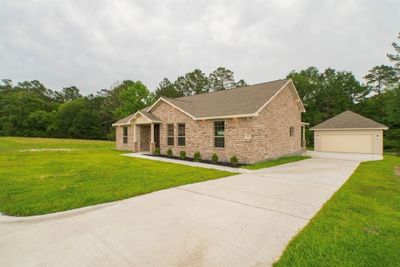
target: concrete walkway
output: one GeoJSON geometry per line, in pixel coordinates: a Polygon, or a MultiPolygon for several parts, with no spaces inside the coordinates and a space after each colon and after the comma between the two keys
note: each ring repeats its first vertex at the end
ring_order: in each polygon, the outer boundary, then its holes
{"type": "Polygon", "coordinates": [[[138,158],[152,160],[172,163],[185,165],[189,166],[213,169],[231,172],[238,173],[250,173],[254,171],[240,168],[236,168],[225,166],[210,164],[198,162],[194,162],[176,159],[161,157],[159,157],[148,155],[148,151],[147,153],[132,153],[122,154],[125,156],[138,158]]]}
{"type": "Polygon", "coordinates": [[[0,266],[165,266],[269,266],[278,258],[291,238],[301,230],[331,196],[347,179],[360,162],[331,159],[309,159],[297,162],[225,178],[168,189],[114,203],[50,215],[39,216],[32,218],[13,218],[0,216],[0,266]]]}

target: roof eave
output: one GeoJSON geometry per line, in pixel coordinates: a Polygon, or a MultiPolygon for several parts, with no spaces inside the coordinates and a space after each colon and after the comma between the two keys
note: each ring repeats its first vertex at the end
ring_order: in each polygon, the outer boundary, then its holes
{"type": "Polygon", "coordinates": [[[325,131],[331,130],[329,131],[335,130],[339,131],[343,130],[386,130],[390,129],[387,127],[365,128],[316,128],[314,127],[309,129],[312,131],[318,130],[321,131],[325,131]]]}

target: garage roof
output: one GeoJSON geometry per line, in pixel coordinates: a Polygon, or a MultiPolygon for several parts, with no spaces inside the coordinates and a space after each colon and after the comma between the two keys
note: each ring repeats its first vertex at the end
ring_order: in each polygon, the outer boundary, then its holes
{"type": "Polygon", "coordinates": [[[330,130],[351,129],[382,129],[386,130],[388,127],[375,121],[358,114],[348,110],[319,124],[310,129],[313,130],[330,130]]]}

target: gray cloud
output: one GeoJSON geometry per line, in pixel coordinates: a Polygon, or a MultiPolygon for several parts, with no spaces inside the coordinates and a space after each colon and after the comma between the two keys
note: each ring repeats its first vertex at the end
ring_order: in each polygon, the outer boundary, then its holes
{"type": "Polygon", "coordinates": [[[359,79],[374,65],[388,63],[385,54],[392,51],[391,45],[400,30],[400,3],[396,0],[305,1],[300,0],[288,1],[185,1],[181,0],[161,1],[131,1],[127,0],[109,1],[90,0],[53,1],[47,0],[25,1],[0,0],[0,78],[9,78],[15,81],[38,79],[51,88],[56,89],[75,84],[86,94],[108,87],[115,82],[125,79],[141,80],[153,90],[162,78],[167,77],[173,80],[179,75],[198,67],[207,73],[220,66],[225,66],[233,70],[237,78],[243,78],[250,84],[285,77],[289,71],[314,65],[320,68],[330,67],[354,72],[359,79]]]}

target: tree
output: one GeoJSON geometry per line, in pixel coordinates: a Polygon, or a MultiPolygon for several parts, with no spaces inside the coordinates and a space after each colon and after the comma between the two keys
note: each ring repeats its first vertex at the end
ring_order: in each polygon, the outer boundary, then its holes
{"type": "Polygon", "coordinates": [[[58,131],[57,136],[61,137],[72,138],[98,139],[103,137],[99,134],[100,132],[100,118],[99,114],[96,110],[92,108],[90,101],[87,97],[69,101],[61,105],[60,106],[57,113],[57,127],[58,131]]]}
{"type": "Polygon", "coordinates": [[[212,72],[209,76],[210,86],[210,91],[218,91],[222,90],[229,89],[236,87],[235,85],[234,72],[230,70],[223,67],[218,67],[217,69],[212,72]]]}
{"type": "Polygon", "coordinates": [[[189,96],[191,95],[203,93],[208,92],[209,82],[207,77],[201,70],[197,69],[187,73],[183,76],[179,76],[175,82],[174,81],[174,86],[181,96],[182,95],[189,96]]]}
{"type": "MultiPolygon", "coordinates": [[[[368,87],[361,85],[356,79],[352,73],[343,71],[338,71],[328,68],[324,72],[320,72],[316,67],[310,67],[299,72],[292,71],[287,77],[292,79],[297,89],[307,111],[303,116],[303,120],[310,123],[313,126],[338,114],[348,109],[353,109],[355,105],[367,96],[369,92],[368,87]]],[[[312,144],[313,134],[307,131],[306,136],[308,143],[312,144]]]]}
{"type": "Polygon", "coordinates": [[[118,118],[122,118],[127,116],[151,104],[154,100],[154,96],[142,82],[138,81],[135,82],[131,81],[123,81],[124,87],[118,94],[118,99],[120,104],[113,113],[118,118]]]}
{"type": "Polygon", "coordinates": [[[35,136],[44,137],[49,136],[48,131],[51,124],[53,120],[53,117],[51,113],[42,110],[38,110],[33,112],[32,112],[28,115],[27,122],[27,128],[28,126],[30,132],[29,136],[35,136]]]}
{"type": "Polygon", "coordinates": [[[182,92],[179,92],[176,88],[174,84],[170,82],[168,78],[164,78],[159,84],[155,92],[155,97],[158,98],[162,96],[167,97],[175,98],[183,96],[182,92]]]}
{"type": "Polygon", "coordinates": [[[395,84],[398,80],[396,71],[393,67],[385,65],[379,65],[381,66],[376,66],[372,68],[364,78],[366,80],[366,84],[371,87],[372,91],[378,94],[382,93],[382,92],[385,88],[389,88],[391,84],[392,85],[395,84]]]}
{"type": "Polygon", "coordinates": [[[64,103],[67,102],[77,99],[81,98],[83,96],[80,94],[80,90],[77,87],[73,86],[69,86],[71,87],[64,87],[61,92],[56,92],[55,95],[55,99],[57,99],[59,101],[64,103]]]}
{"type": "Polygon", "coordinates": [[[12,80],[8,79],[3,79],[1,80],[2,84],[0,84],[0,90],[12,90],[13,88],[12,80]]]}
{"type": "MultiPolygon", "coordinates": [[[[394,62],[394,66],[395,68],[398,72],[399,75],[400,73],[400,44],[393,42],[392,45],[395,50],[395,54],[387,54],[388,58],[390,59],[390,61],[394,62]]],[[[400,32],[398,35],[398,39],[400,39],[400,32]]]]}
{"type": "Polygon", "coordinates": [[[247,83],[242,79],[239,80],[239,81],[235,83],[235,87],[238,88],[239,87],[243,87],[247,86],[247,83]]]}

